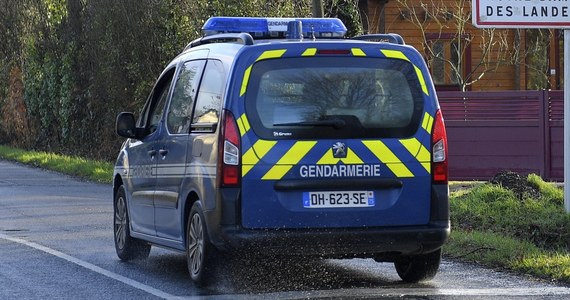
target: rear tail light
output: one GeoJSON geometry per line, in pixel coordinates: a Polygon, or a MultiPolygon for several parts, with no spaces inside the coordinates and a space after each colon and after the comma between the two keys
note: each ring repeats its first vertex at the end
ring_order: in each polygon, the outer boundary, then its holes
{"type": "Polygon", "coordinates": [[[434,184],[448,184],[448,151],[447,138],[445,126],[441,111],[437,109],[436,113],[433,127],[432,140],[432,176],[434,184]]]}
{"type": "Polygon", "coordinates": [[[336,49],[338,50],[332,49],[333,50],[325,49],[320,49],[322,50],[317,50],[317,54],[326,55],[346,55],[351,53],[351,51],[346,49],[336,49]]]}
{"type": "Polygon", "coordinates": [[[220,131],[221,135],[219,147],[218,172],[218,185],[221,187],[237,187],[240,182],[240,137],[237,125],[234,117],[232,113],[224,109],[223,121],[223,125],[220,131]]]}

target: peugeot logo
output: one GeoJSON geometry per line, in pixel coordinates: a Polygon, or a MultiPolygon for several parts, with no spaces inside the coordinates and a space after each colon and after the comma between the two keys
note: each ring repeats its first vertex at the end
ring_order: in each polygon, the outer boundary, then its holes
{"type": "Polygon", "coordinates": [[[333,157],[336,158],[346,158],[347,156],[347,150],[348,150],[345,144],[346,143],[339,142],[335,142],[332,147],[333,157]]]}

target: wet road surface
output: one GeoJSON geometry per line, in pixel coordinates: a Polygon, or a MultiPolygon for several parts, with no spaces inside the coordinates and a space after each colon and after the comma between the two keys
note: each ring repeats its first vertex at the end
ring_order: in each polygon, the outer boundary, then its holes
{"type": "Polygon", "coordinates": [[[207,287],[198,289],[189,279],[184,254],[154,247],[148,260],[123,263],[115,255],[112,230],[112,186],[81,181],[63,175],[0,160],[0,299],[259,299],[570,299],[570,289],[524,276],[520,276],[444,259],[438,274],[431,282],[419,284],[406,284],[401,282],[391,263],[377,263],[370,259],[332,260],[300,260],[252,257],[224,259],[216,275],[216,282],[207,287]]]}

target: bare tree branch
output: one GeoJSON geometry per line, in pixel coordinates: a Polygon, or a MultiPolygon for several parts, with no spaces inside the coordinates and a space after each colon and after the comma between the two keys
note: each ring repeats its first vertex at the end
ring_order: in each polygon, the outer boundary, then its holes
{"type": "Polygon", "coordinates": [[[427,61],[430,68],[437,62],[443,62],[451,72],[448,76],[454,79],[463,90],[481,79],[487,72],[496,70],[499,66],[511,63],[511,56],[521,53],[513,53],[507,41],[507,32],[491,29],[481,29],[478,45],[481,50],[481,59],[474,64],[470,61],[466,61],[470,47],[474,46],[475,36],[469,32],[471,26],[471,11],[467,0],[452,1],[436,0],[423,0],[419,1],[405,0],[398,0],[401,15],[411,22],[420,32],[424,49],[428,56],[427,61]],[[451,40],[452,44],[450,51],[453,52],[455,60],[443,56],[435,52],[433,45],[438,42],[451,40]],[[465,74],[466,64],[471,64],[471,70],[465,74]]]}

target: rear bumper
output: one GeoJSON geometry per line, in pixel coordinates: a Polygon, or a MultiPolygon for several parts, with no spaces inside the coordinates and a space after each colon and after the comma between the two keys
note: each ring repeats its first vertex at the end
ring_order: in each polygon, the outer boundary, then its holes
{"type": "Polygon", "coordinates": [[[412,255],[432,252],[440,248],[447,241],[450,231],[449,221],[427,226],[416,226],[397,228],[323,229],[308,229],[286,230],[281,229],[251,230],[232,227],[221,227],[222,238],[231,249],[238,250],[256,251],[265,254],[277,254],[334,257],[381,257],[387,254],[402,255],[412,255]]]}
{"type": "Polygon", "coordinates": [[[218,196],[218,204],[221,210],[213,210],[205,212],[211,242],[217,247],[224,250],[233,250],[271,254],[297,255],[331,257],[373,257],[380,260],[388,260],[392,257],[400,255],[414,255],[432,252],[442,247],[449,237],[450,232],[449,209],[449,191],[447,185],[433,185],[431,193],[431,207],[430,220],[426,225],[412,226],[333,228],[279,229],[245,229],[239,225],[239,189],[224,190],[218,196]]]}

